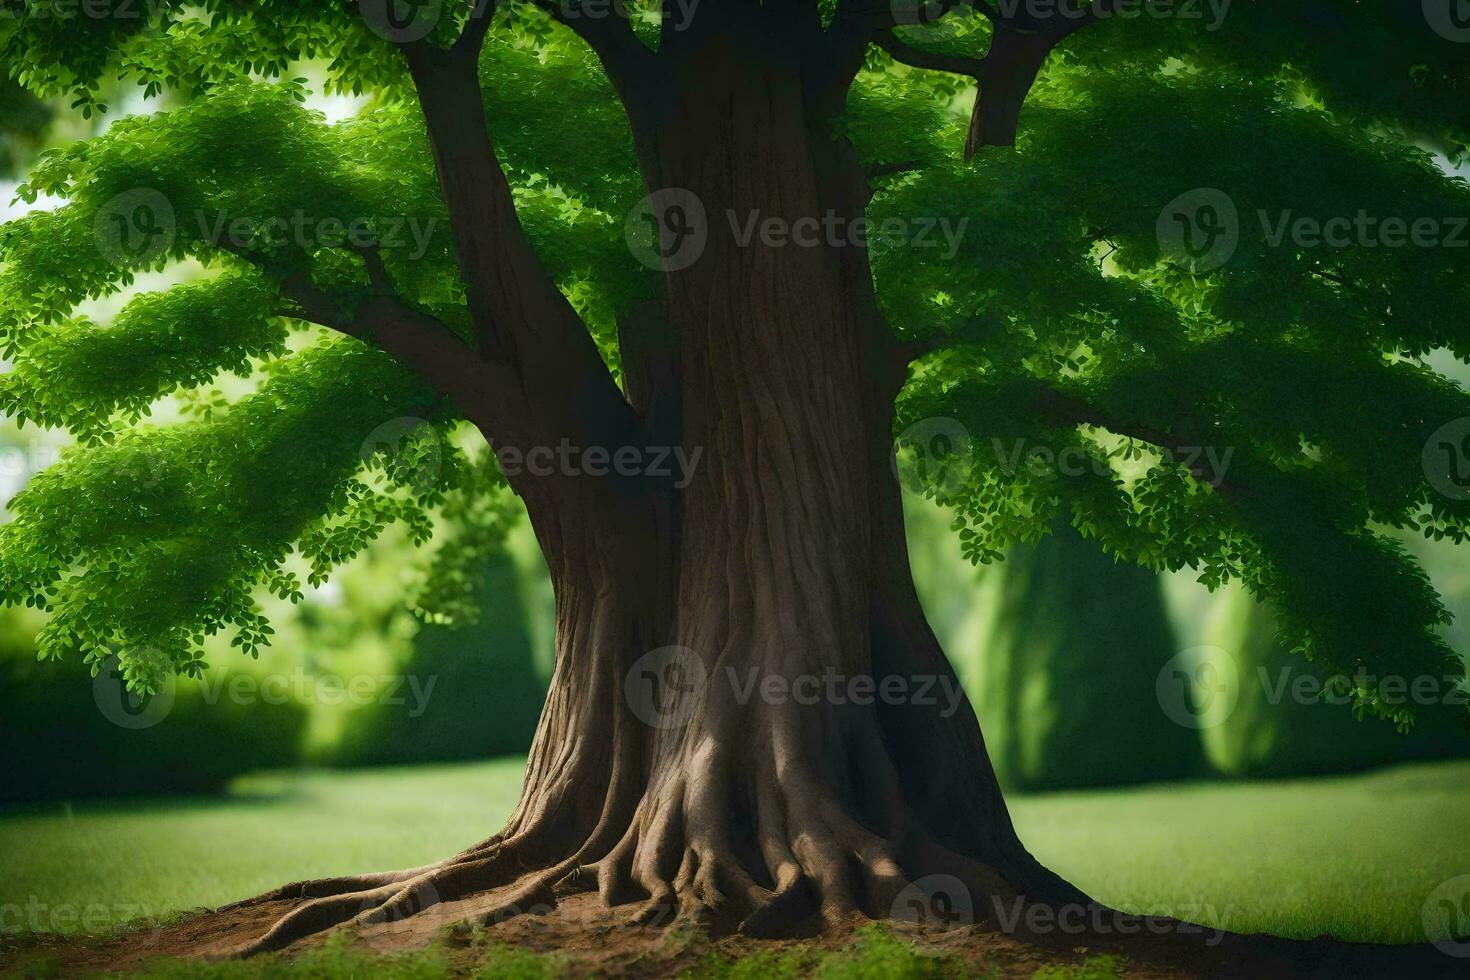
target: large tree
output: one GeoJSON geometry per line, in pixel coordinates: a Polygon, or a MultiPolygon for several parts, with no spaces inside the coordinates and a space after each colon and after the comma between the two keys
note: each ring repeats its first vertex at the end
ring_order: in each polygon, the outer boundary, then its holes
{"type": "MultiPolygon", "coordinates": [[[[1467,51],[1453,16],[1398,2],[1150,8],[1121,4],[706,0],[699,4],[264,2],[116,3],[6,3],[0,25],[5,70],[28,88],[94,112],[99,82],[122,78],[195,96],[174,111],[117,120],[102,136],[45,156],[24,190],[67,199],[7,226],[0,241],[0,341],[14,365],[0,392],[7,414],[73,431],[86,446],[33,480],[1,534],[0,596],[50,610],[41,650],[120,662],[144,691],[168,671],[196,671],[203,637],[232,629],[247,652],[269,639],[251,592],[299,593],[295,559],[319,579],[395,519],[426,533],[434,508],[487,509],[506,484],[529,512],[556,590],[558,658],[517,810],[501,832],[431,868],[291,885],[273,897],[300,903],[250,948],[272,949],[343,921],[382,922],[455,898],[482,919],[588,888],[611,904],[642,901],[646,919],[705,914],[759,933],[813,916],[886,915],[909,883],[942,873],[980,898],[1088,901],[1029,855],[1012,828],[973,710],[915,694],[958,684],[917,603],[907,563],[893,437],[903,472],[954,507],[966,554],[985,561],[1067,519],[1114,554],[1157,568],[1196,567],[1206,583],[1237,579],[1276,604],[1292,646],[1334,670],[1372,669],[1352,693],[1362,707],[1409,723],[1410,708],[1379,695],[1377,677],[1460,675],[1436,592],[1382,526],[1462,539],[1470,506],[1453,481],[1470,399],[1420,361],[1432,349],[1470,356],[1465,278],[1452,248],[1311,247],[1257,230],[1253,214],[1442,220],[1470,212],[1470,196],[1422,147],[1454,154],[1467,133],[1467,51]],[[195,397],[185,425],[137,425],[160,397],[263,364],[265,379],[231,404],[195,397]],[[189,258],[208,267],[202,280],[134,297],[104,328],[77,308],[189,258]],[[333,91],[366,94],[365,110],[334,126],[300,104],[311,58],[333,91]],[[464,455],[439,436],[463,420],[495,450],[464,455]],[[782,684],[869,679],[813,699],[778,696],[782,684]]],[[[435,560],[465,568],[470,543],[435,560]]]]}

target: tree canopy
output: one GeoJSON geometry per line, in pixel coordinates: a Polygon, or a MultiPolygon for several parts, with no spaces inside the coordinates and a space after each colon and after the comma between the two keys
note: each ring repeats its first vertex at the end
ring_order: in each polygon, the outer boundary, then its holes
{"type": "MultiPolygon", "coordinates": [[[[1238,581],[1275,606],[1287,645],[1354,682],[1358,707],[1409,725],[1413,708],[1378,691],[1383,676],[1463,677],[1436,590],[1392,533],[1405,528],[1461,543],[1470,529],[1470,490],[1444,478],[1470,451],[1470,397],[1426,362],[1435,351],[1470,361],[1470,184],[1453,174],[1470,132],[1470,42],[1418,0],[1197,5],[961,5],[935,0],[881,25],[830,133],[855,145],[872,173],[870,261],[886,323],[914,360],[898,403],[899,429],[927,451],[931,431],[961,432],[959,457],[931,459],[924,490],[956,508],[960,545],[975,562],[999,559],[1007,541],[1035,541],[1063,517],[1111,553],[1154,569],[1195,568],[1206,585],[1238,581]],[[1045,56],[1010,144],[992,72],[1014,46],[1045,56]],[[939,217],[961,230],[949,255],[928,236],[884,237],[885,220],[910,228],[939,217]],[[1345,245],[1312,240],[1294,230],[1299,219],[1340,230],[1363,214],[1345,245]]],[[[0,600],[48,609],[42,656],[120,657],[132,681],[146,690],[168,671],[198,671],[202,637],[230,630],[247,653],[271,636],[252,597],[261,588],[291,597],[367,546],[388,522],[407,521],[426,542],[434,512],[450,512],[457,537],[441,551],[435,577],[446,592],[513,513],[493,453],[456,435],[462,392],[435,379],[427,360],[481,347],[422,115],[400,49],[487,33],[478,68],[488,126],[527,239],[618,379],[618,322],[659,293],[661,277],[630,250],[625,221],[648,192],[609,65],[629,38],[657,65],[678,9],[634,2],[629,20],[576,16],[584,5],[503,1],[482,17],[467,3],[423,3],[419,19],[383,21],[365,3],[107,1],[66,17],[50,2],[0,5],[0,62],[29,91],[101,113],[100,84],[115,79],[182,96],[177,107],[115,120],[100,136],[46,152],[19,193],[66,199],[0,227],[0,345],[13,366],[0,380],[0,410],[24,422],[69,428],[80,444],[16,498],[0,535],[0,600]],[[138,292],[105,324],[88,315],[89,304],[184,270],[179,284],[138,292]],[[358,112],[335,124],[310,105],[309,89],[362,97],[358,112]],[[149,425],[149,412],[167,398],[184,406],[183,422],[149,425]]],[[[830,33],[890,12],[888,6],[841,0],[809,5],[830,33]]]]}

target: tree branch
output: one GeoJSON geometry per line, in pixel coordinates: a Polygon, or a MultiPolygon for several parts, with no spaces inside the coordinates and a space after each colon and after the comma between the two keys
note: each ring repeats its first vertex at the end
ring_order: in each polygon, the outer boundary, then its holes
{"type": "Polygon", "coordinates": [[[292,273],[280,281],[282,295],[298,309],[281,312],[317,324],[378,347],[454,401],[467,419],[483,419],[494,398],[494,389],[512,381],[505,366],[485,362],[442,321],[413,309],[394,296],[379,293],[348,312],[340,299],[318,287],[303,273],[292,273]]]}
{"type": "Polygon", "coordinates": [[[476,0],[475,5],[460,36],[451,49],[457,53],[477,59],[497,7],[497,0],[476,0]]]}
{"type": "Polygon", "coordinates": [[[891,33],[882,33],[875,38],[875,43],[896,61],[912,67],[969,76],[978,80],[985,73],[987,58],[944,54],[922,50],[906,43],[891,33]]]}
{"type": "Polygon", "coordinates": [[[518,427],[539,433],[533,438],[603,439],[610,426],[629,426],[632,414],[588,331],[535,252],[520,223],[509,182],[498,159],[487,127],[476,58],[466,53],[414,47],[405,52],[420,101],[443,198],[450,217],[455,253],[481,350],[488,359],[505,361],[513,367],[526,400],[518,427]]]}
{"type": "Polygon", "coordinates": [[[1106,413],[1073,395],[1045,386],[1037,400],[1038,410],[1046,416],[1069,425],[1089,425],[1105,429],[1118,435],[1140,440],[1168,452],[1173,459],[1186,467],[1197,480],[1213,487],[1228,497],[1237,498],[1246,492],[1246,488],[1236,482],[1225,480],[1223,472],[1216,472],[1200,454],[1209,444],[1195,434],[1180,430],[1179,425],[1171,425],[1173,432],[1138,423],[1131,423],[1106,413]]]}
{"type": "Polygon", "coordinates": [[[536,6],[553,19],[578,35],[597,54],[614,85],[620,92],[646,74],[655,54],[636,37],[630,20],[621,14],[626,6],[618,2],[608,2],[603,12],[587,12],[583,0],[534,0],[536,6]]]}
{"type": "Polygon", "coordinates": [[[958,330],[950,332],[926,334],[898,344],[897,353],[905,365],[936,351],[964,344],[986,343],[1004,323],[1003,317],[994,312],[988,310],[981,314],[968,318],[958,330]]]}
{"type": "MultiPolygon", "coordinates": [[[[976,79],[978,89],[963,153],[967,160],[982,146],[1010,146],[1015,142],[1022,106],[1049,53],[1065,39],[1085,27],[1115,15],[1120,0],[1098,0],[1085,6],[1072,0],[1054,5],[1044,17],[1024,9],[1009,13],[984,0],[968,0],[993,26],[991,45],[985,57],[967,57],[924,51],[894,36],[893,29],[901,24],[895,14],[897,7],[890,5],[887,15],[866,0],[852,0],[839,9],[839,18],[846,17],[845,23],[868,28],[868,38],[900,62],[915,67],[958,74],[976,79]]],[[[945,2],[934,19],[945,16],[961,5],[957,2],[945,2]]]]}

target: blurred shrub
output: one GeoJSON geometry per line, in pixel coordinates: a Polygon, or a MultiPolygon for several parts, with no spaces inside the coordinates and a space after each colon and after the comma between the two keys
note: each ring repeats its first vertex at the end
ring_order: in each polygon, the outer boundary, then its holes
{"type": "Polygon", "coordinates": [[[1423,706],[1413,731],[1401,734],[1388,723],[1372,716],[1358,721],[1344,704],[1319,699],[1328,679],[1314,665],[1278,644],[1272,612],[1240,587],[1227,587],[1218,594],[1199,649],[1197,684],[1211,687],[1197,696],[1216,699],[1215,718],[1206,713],[1201,733],[1211,765],[1229,776],[1284,776],[1351,771],[1397,762],[1470,754],[1470,735],[1463,730],[1458,713],[1444,699],[1456,696],[1454,686],[1441,678],[1403,678],[1404,697],[1412,697],[1416,680],[1423,706]]]}
{"type": "Polygon", "coordinates": [[[1014,546],[1003,563],[977,570],[961,559],[944,511],[918,499],[910,503],[911,550],[921,596],[976,709],[997,774],[1008,789],[1043,790],[1122,784],[1199,775],[1205,767],[1197,733],[1170,722],[1157,703],[1154,678],[1175,647],[1157,575],[1139,567],[1117,563],[1071,528],[1063,525],[1034,546],[1014,546]]]}
{"type": "Polygon", "coordinates": [[[9,611],[0,616],[0,752],[6,760],[6,778],[0,782],[0,802],[11,803],[102,795],[210,792],[221,789],[232,776],[254,769],[291,764],[297,759],[307,712],[295,703],[245,703],[228,695],[237,674],[215,672],[205,681],[182,680],[150,702],[128,698],[117,676],[106,670],[95,680],[80,659],[39,663],[28,640],[39,624],[14,622],[26,618],[9,611]]]}
{"type": "Polygon", "coordinates": [[[536,669],[519,570],[510,556],[501,554],[487,560],[477,589],[479,621],[461,626],[422,624],[410,642],[410,653],[389,680],[398,692],[351,708],[342,720],[342,731],[328,758],[337,765],[397,764],[478,759],[527,751],[546,695],[547,681],[536,669]]]}
{"type": "Polygon", "coordinates": [[[1001,782],[1028,791],[1135,783],[1200,775],[1206,768],[1197,734],[1176,724],[1159,708],[1155,683],[1159,667],[1172,656],[1175,646],[1157,575],[1135,565],[1120,564],[1069,526],[1059,527],[1035,545],[1016,545],[980,594],[988,627],[975,655],[973,695],[1001,782]]]}

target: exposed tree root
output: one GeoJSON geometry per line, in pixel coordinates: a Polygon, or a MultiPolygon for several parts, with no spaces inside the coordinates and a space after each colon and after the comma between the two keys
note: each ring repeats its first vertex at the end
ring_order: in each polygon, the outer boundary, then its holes
{"type": "Polygon", "coordinates": [[[291,899],[304,900],[257,939],[236,951],[241,957],[281,949],[312,935],[345,925],[365,927],[402,921],[437,905],[486,895],[461,921],[466,927],[493,924],[514,916],[550,912],[566,895],[595,891],[608,909],[636,904],[632,923],[653,928],[690,922],[713,932],[763,937],[845,926],[855,919],[918,918],[928,924],[973,921],[973,911],[991,901],[1017,898],[1022,891],[989,865],[951,850],[929,833],[903,800],[896,775],[885,759],[869,760],[867,782],[859,793],[817,773],[772,731],[753,772],[729,739],[704,739],[690,761],[647,789],[632,808],[609,805],[580,845],[548,861],[548,816],[527,822],[438,864],[405,871],[293,883],[234,907],[291,899]],[[944,895],[934,896],[936,878],[944,895]]]}

